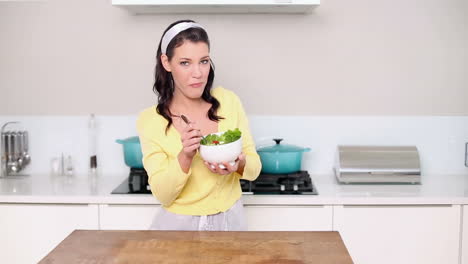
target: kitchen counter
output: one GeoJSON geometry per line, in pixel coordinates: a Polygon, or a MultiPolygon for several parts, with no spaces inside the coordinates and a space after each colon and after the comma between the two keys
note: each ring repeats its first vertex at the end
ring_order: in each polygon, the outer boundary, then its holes
{"type": "MultiPolygon", "coordinates": [[[[468,175],[422,175],[422,185],[403,185],[399,184],[385,185],[378,184],[350,185],[338,184],[333,175],[312,175],[312,180],[318,191],[319,195],[261,195],[243,194],[243,204],[288,205],[294,205],[373,204],[468,204],[468,175]]],[[[93,181],[84,176],[66,177],[54,177],[43,175],[33,175],[22,177],[0,178],[0,203],[51,203],[74,204],[160,204],[151,194],[111,194],[112,190],[122,182],[127,176],[104,175],[93,181]]]]}
{"type": "Polygon", "coordinates": [[[221,232],[165,231],[106,231],[76,230],[63,241],[39,263],[178,263],[316,263],[343,263],[353,263],[349,254],[338,232],[221,232]]]}

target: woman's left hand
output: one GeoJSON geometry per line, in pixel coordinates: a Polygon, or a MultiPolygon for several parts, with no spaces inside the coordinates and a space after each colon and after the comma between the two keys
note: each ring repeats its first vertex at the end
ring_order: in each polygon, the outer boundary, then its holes
{"type": "Polygon", "coordinates": [[[235,161],[234,165],[229,164],[229,162],[217,163],[210,163],[206,161],[204,163],[211,172],[216,173],[221,175],[225,175],[238,171],[242,168],[242,172],[245,165],[245,154],[241,153],[235,161]],[[219,167],[221,163],[224,167],[224,169],[219,167]]]}

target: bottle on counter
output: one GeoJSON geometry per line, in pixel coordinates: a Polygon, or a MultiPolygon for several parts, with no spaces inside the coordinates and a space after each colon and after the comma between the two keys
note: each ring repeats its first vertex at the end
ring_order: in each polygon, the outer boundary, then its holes
{"type": "Polygon", "coordinates": [[[89,172],[90,176],[97,176],[97,124],[96,119],[94,114],[91,114],[89,120],[88,124],[89,150],[89,172]]]}

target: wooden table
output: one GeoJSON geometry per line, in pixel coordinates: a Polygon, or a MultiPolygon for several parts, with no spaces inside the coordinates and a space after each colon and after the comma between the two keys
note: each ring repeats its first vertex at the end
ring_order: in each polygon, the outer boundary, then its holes
{"type": "Polygon", "coordinates": [[[94,264],[117,263],[208,263],[286,263],[290,264],[309,263],[331,263],[342,264],[353,263],[347,250],[338,232],[233,232],[191,231],[113,231],[75,230],[39,263],[69,263],[94,264]]]}

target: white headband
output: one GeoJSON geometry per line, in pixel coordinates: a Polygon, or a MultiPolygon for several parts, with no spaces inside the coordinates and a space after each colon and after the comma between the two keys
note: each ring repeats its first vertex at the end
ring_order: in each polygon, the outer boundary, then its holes
{"type": "Polygon", "coordinates": [[[185,30],[191,28],[199,28],[204,29],[200,24],[191,22],[182,22],[175,25],[168,30],[164,35],[161,42],[161,52],[162,54],[166,54],[167,47],[170,42],[176,35],[185,30]]]}

